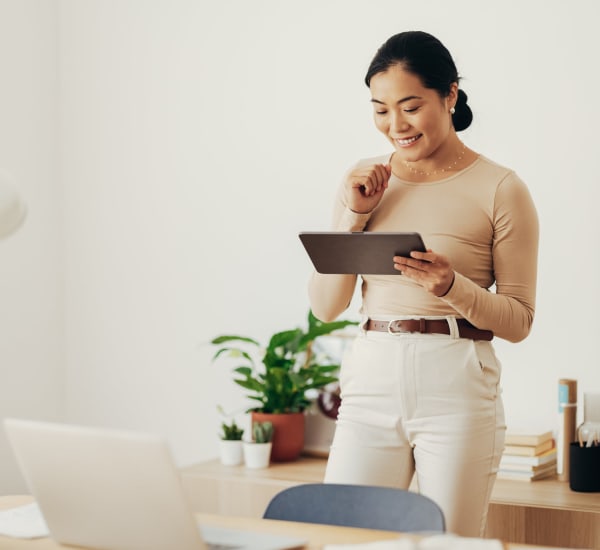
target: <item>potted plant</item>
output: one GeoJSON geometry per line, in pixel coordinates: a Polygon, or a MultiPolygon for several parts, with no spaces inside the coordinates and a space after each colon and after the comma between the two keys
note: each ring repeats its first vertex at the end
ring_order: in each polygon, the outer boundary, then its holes
{"type": "Polygon", "coordinates": [[[219,445],[219,450],[221,463],[225,465],[237,465],[242,463],[243,459],[242,439],[244,431],[242,428],[237,425],[234,419],[233,419],[228,423],[224,420],[221,425],[221,431],[219,445]]]}
{"type": "Polygon", "coordinates": [[[265,349],[258,341],[249,337],[234,335],[225,335],[214,338],[210,343],[220,346],[213,358],[234,357],[242,362],[233,368],[235,376],[233,381],[248,391],[247,397],[258,403],[250,409],[253,421],[271,421],[275,429],[271,459],[275,461],[295,460],[302,450],[304,441],[304,411],[311,403],[306,391],[321,388],[336,381],[339,364],[326,355],[313,353],[312,344],[317,338],[352,325],[358,325],[356,321],[343,320],[327,323],[320,321],[309,310],[307,330],[299,328],[274,333],[265,349]]]}
{"type": "Polygon", "coordinates": [[[272,422],[264,421],[266,422],[252,422],[252,441],[244,441],[243,446],[243,453],[245,465],[249,468],[264,468],[269,466],[272,447],[272,441],[274,430],[272,422]]]}

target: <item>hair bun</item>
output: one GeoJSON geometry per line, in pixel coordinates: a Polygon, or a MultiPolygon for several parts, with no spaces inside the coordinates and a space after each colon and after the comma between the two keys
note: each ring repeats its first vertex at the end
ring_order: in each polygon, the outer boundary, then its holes
{"type": "Polygon", "coordinates": [[[473,119],[473,114],[467,103],[468,97],[466,93],[460,88],[458,91],[457,101],[455,107],[455,112],[452,116],[453,125],[456,131],[462,131],[469,127],[473,119]]]}

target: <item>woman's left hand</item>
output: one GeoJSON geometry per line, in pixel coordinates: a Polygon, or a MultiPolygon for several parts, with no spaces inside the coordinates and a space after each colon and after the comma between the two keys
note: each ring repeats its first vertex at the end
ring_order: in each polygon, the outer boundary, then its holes
{"type": "Polygon", "coordinates": [[[425,252],[414,251],[410,253],[410,258],[398,256],[393,256],[394,268],[400,271],[404,275],[417,282],[429,292],[439,297],[444,296],[450,289],[454,281],[454,272],[447,257],[434,253],[430,248],[425,252]]]}

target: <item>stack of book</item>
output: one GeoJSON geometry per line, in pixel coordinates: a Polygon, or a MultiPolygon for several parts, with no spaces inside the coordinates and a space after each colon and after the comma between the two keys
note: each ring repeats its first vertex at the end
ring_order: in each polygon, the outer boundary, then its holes
{"type": "Polygon", "coordinates": [[[498,474],[498,479],[509,479],[531,481],[542,479],[556,475],[557,453],[552,431],[534,434],[526,434],[506,433],[505,448],[500,463],[498,474]]]}

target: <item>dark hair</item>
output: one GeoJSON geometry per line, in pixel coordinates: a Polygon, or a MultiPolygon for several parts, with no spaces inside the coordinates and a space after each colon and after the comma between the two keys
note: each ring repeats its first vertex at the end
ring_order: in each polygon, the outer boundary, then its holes
{"type": "MultiPolygon", "coordinates": [[[[391,67],[399,64],[407,71],[419,77],[426,88],[433,89],[437,91],[441,98],[447,97],[452,83],[458,83],[460,79],[456,66],[449,51],[437,38],[423,31],[408,31],[391,36],[377,51],[368,69],[365,79],[365,83],[369,88],[371,79],[376,74],[387,71],[391,67]]],[[[453,125],[456,131],[464,130],[471,124],[473,117],[472,111],[467,104],[467,94],[459,88],[455,112],[452,116],[453,125]]]]}

